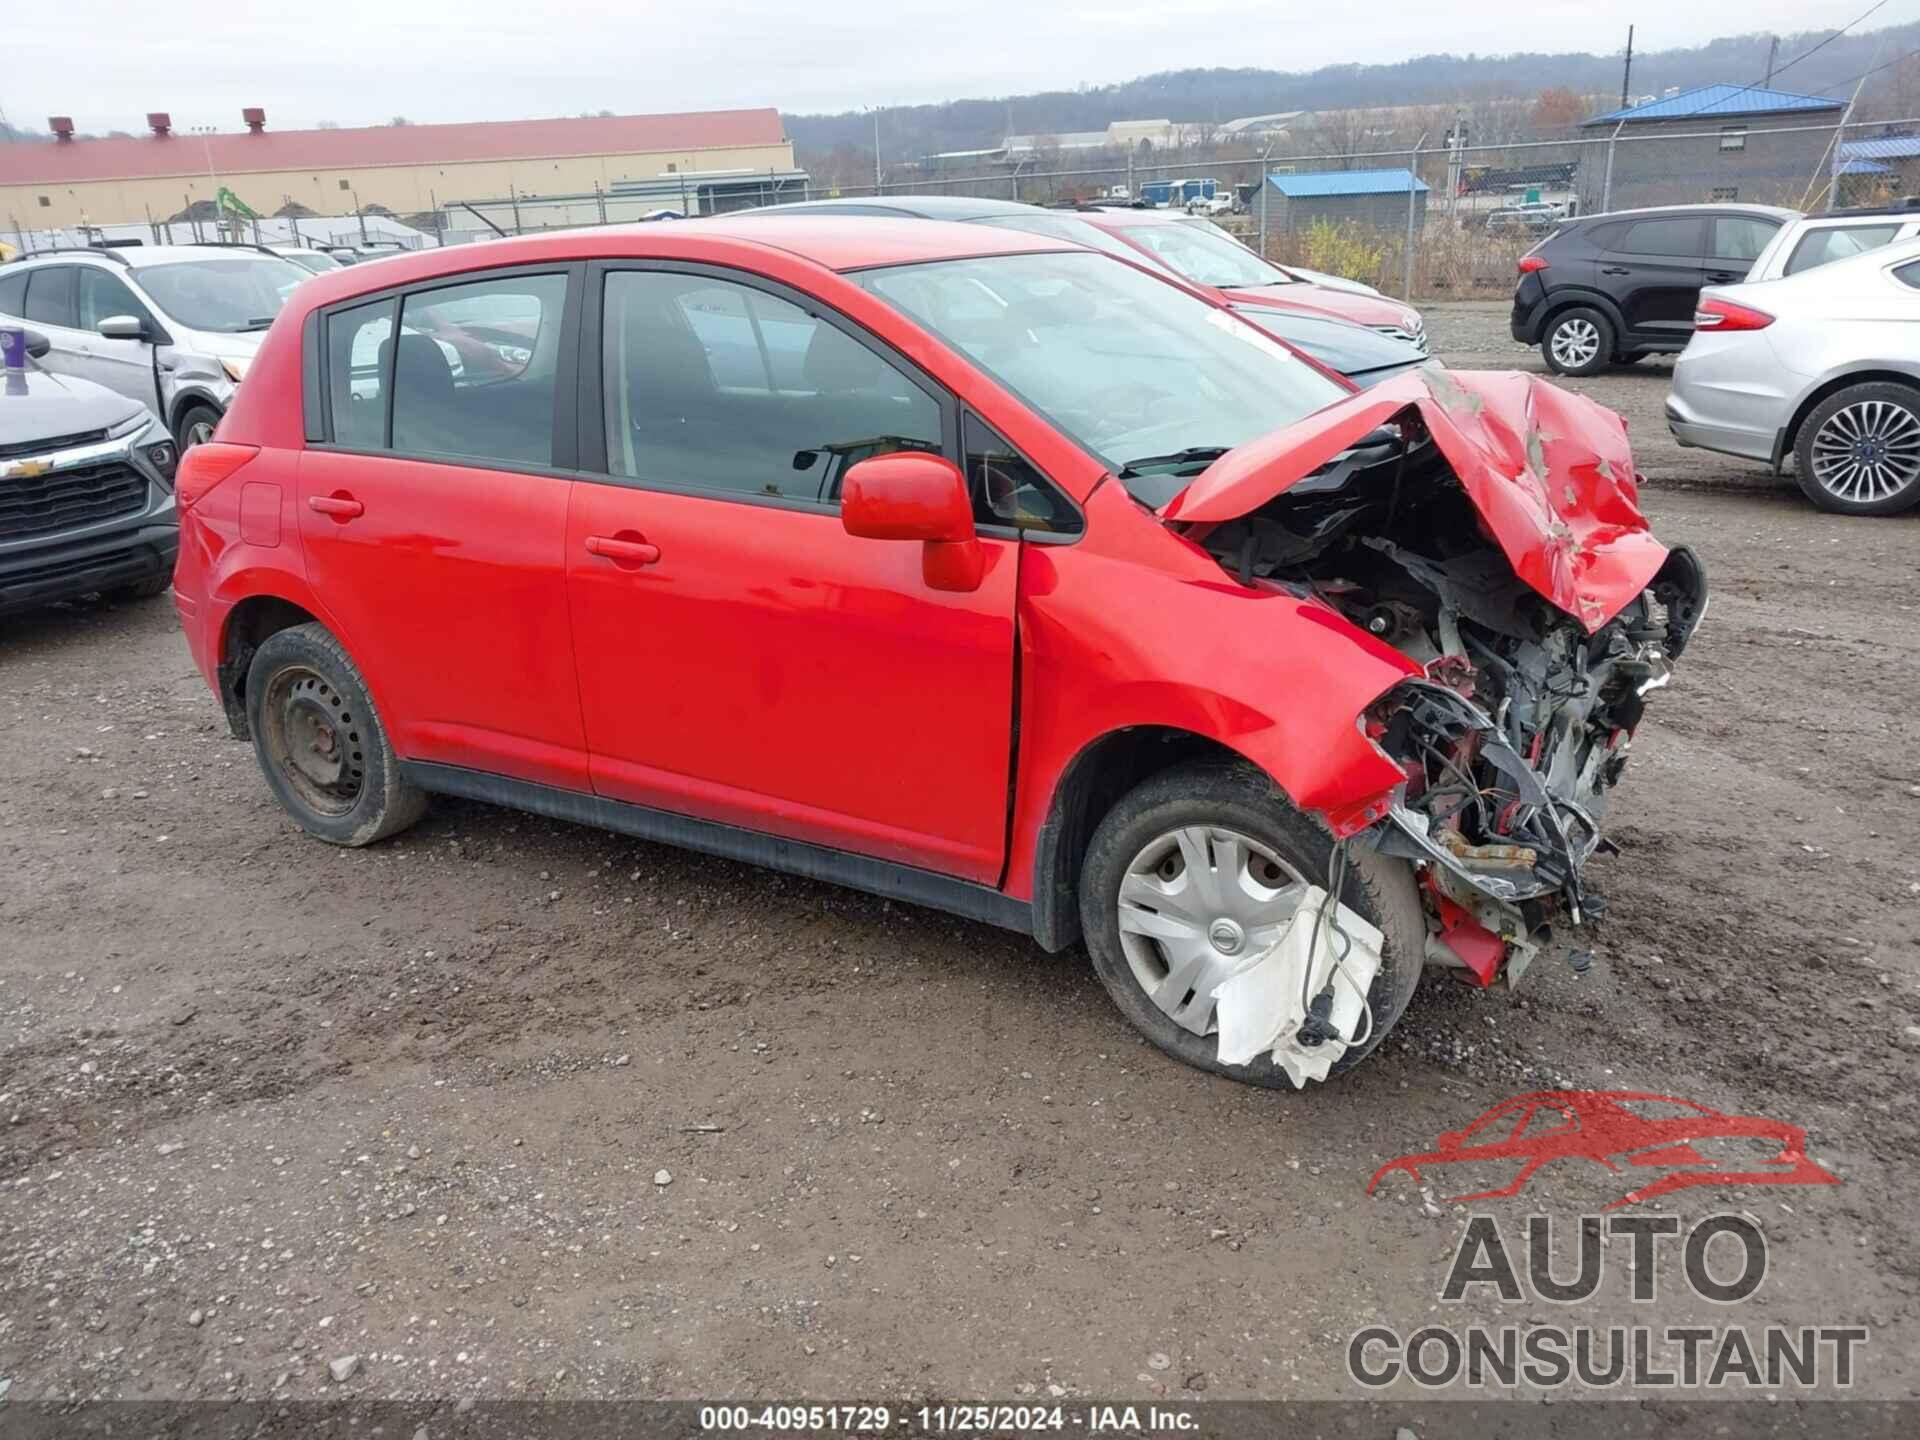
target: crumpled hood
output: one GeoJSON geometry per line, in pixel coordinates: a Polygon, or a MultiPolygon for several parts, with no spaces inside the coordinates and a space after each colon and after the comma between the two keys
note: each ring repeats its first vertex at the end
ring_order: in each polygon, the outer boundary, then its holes
{"type": "Polygon", "coordinates": [[[1228,521],[1255,510],[1409,407],[1416,408],[1496,543],[1522,581],[1593,632],[1615,616],[1647,587],[1666,559],[1668,549],[1653,538],[1638,504],[1637,480],[1622,418],[1603,407],[1525,373],[1420,370],[1384,382],[1224,454],[1160,509],[1162,519],[1187,523],[1228,521]]]}

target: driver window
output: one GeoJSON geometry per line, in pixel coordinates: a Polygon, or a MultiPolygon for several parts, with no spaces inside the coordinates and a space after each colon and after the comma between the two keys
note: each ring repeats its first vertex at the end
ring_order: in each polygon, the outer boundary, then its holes
{"type": "Polygon", "coordinates": [[[618,271],[606,277],[603,356],[609,470],[645,482],[837,504],[843,472],[862,458],[898,450],[942,451],[940,404],[882,356],[824,320],[774,295],[730,282],[662,271],[618,271]]]}
{"type": "Polygon", "coordinates": [[[1015,526],[1020,529],[1056,533],[1079,533],[1083,524],[1077,511],[1043,474],[1012,446],[970,412],[963,419],[965,469],[978,523],[1015,526]]]}

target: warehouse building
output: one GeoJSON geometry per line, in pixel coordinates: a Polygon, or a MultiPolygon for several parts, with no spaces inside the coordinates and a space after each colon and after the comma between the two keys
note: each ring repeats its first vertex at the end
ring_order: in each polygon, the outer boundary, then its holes
{"type": "Polygon", "coordinates": [[[76,139],[71,119],[51,118],[52,141],[0,146],[0,223],[6,230],[163,220],[200,202],[214,202],[222,188],[262,217],[282,212],[341,215],[376,206],[405,217],[459,200],[533,194],[589,194],[642,183],[679,194],[679,176],[787,174],[794,170],[793,151],[774,108],[590,118],[275,131],[259,108],[242,111],[245,129],[231,134],[176,133],[167,113],[151,113],[146,137],[76,139]]]}
{"type": "Polygon", "coordinates": [[[1276,172],[1268,175],[1264,187],[1249,200],[1255,226],[1275,235],[1305,229],[1318,222],[1349,223],[1371,228],[1405,228],[1411,203],[1416,225],[1424,224],[1429,186],[1403,168],[1296,173],[1276,172]]]}
{"type": "Polygon", "coordinates": [[[1809,188],[1825,183],[1836,124],[1846,106],[1841,99],[1715,83],[1591,117],[1581,125],[1591,137],[1612,139],[1612,156],[1587,167],[1590,177],[1611,163],[1610,207],[1615,209],[1675,203],[1732,202],[1801,205],[1809,188]]]}

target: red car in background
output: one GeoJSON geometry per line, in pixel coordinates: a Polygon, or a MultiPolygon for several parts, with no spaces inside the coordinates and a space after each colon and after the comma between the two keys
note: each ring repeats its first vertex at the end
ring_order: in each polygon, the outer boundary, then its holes
{"type": "Polygon", "coordinates": [[[289,297],[215,437],[181,460],[175,600],[195,662],[294,823],[327,843],[365,846],[419,821],[431,792],[508,805],[929,905],[1023,932],[1053,951],[1084,938],[1100,979],[1130,1022],[1180,1060],[1276,1086],[1343,1072],[1373,1050],[1404,1009],[1424,962],[1471,953],[1485,977],[1532,957],[1549,922],[1581,918],[1581,872],[1648,692],[1664,682],[1705,601],[1698,565],[1648,533],[1620,418],[1531,377],[1417,369],[1359,393],[1194,292],[1075,245],[987,226],[794,214],[570,231],[420,252],[315,276],[289,297]],[[1252,964],[1290,966],[1260,1001],[1240,979],[1252,964]],[[1235,1035],[1259,1040],[1249,1059],[1222,1059],[1228,1005],[1235,1035]]]}
{"type": "Polygon", "coordinates": [[[746,213],[757,217],[806,213],[907,217],[989,225],[1067,240],[1138,263],[1145,261],[1213,294],[1231,306],[1288,310],[1317,317],[1345,321],[1412,344],[1424,354],[1429,348],[1423,319],[1414,307],[1379,295],[1313,283],[1263,259],[1212,222],[1169,211],[1120,207],[1088,207],[1077,210],[1048,209],[1019,202],[947,195],[892,195],[799,202],[746,213]]]}

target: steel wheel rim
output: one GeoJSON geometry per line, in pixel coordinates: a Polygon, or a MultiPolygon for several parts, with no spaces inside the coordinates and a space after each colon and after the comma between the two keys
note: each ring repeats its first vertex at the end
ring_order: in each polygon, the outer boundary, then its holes
{"type": "Polygon", "coordinates": [[[274,674],[261,707],[263,745],[272,764],[303,804],[322,815],[338,817],[352,812],[365,785],[364,748],[355,709],[321,674],[305,666],[292,666],[274,674]]]}
{"type": "Polygon", "coordinates": [[[1298,870],[1269,846],[1239,832],[1216,826],[1194,825],[1163,833],[1138,851],[1123,876],[1117,905],[1121,946],[1134,980],[1154,1006],[1184,1029],[1202,1037],[1215,1029],[1213,988],[1275,942],[1307,896],[1307,882],[1298,870]]]}
{"type": "Polygon", "coordinates": [[[1599,351],[1599,331],[1593,323],[1582,319],[1575,319],[1561,323],[1555,330],[1550,344],[1555,359],[1569,368],[1577,368],[1591,362],[1599,351]]]}
{"type": "Polygon", "coordinates": [[[212,423],[201,420],[187,427],[183,442],[182,449],[187,449],[211,441],[216,426],[212,423]]]}
{"type": "Polygon", "coordinates": [[[1887,500],[1905,491],[1920,475],[1920,416],[1899,402],[1872,400],[1847,405],[1828,418],[1812,440],[1811,456],[1813,480],[1830,496],[1854,503],[1871,503],[1887,500]]]}

